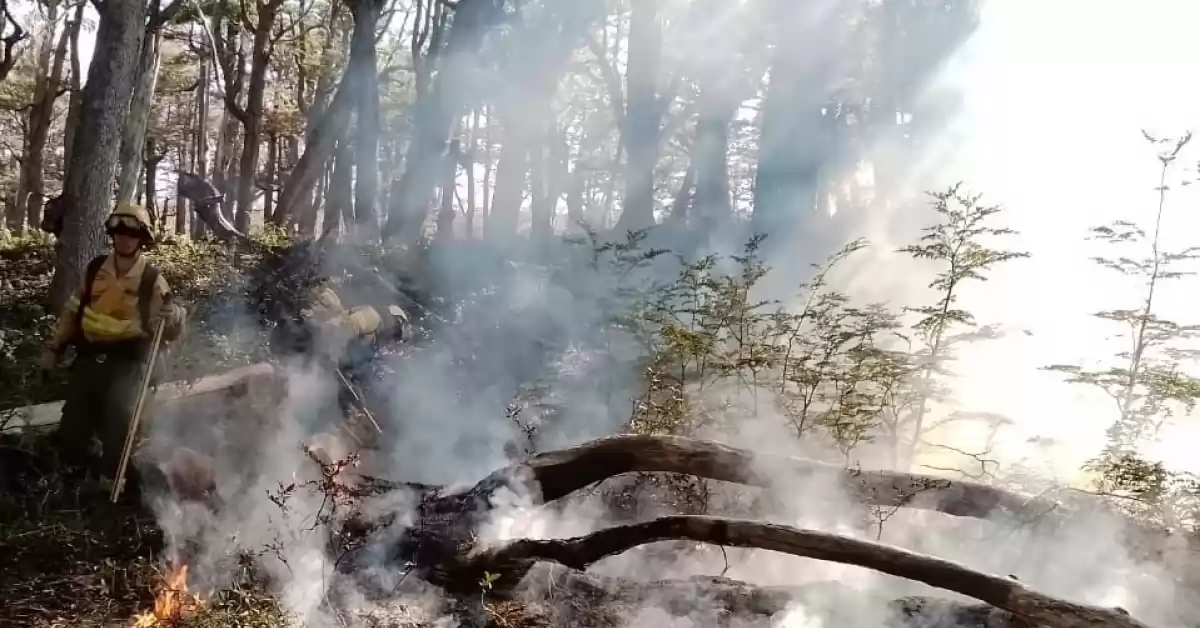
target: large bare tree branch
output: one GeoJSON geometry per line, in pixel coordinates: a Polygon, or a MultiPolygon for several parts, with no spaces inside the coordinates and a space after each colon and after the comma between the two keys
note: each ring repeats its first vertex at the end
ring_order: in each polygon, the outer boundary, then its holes
{"type": "Polygon", "coordinates": [[[3,44],[3,50],[0,56],[0,82],[5,79],[17,62],[21,52],[16,46],[28,38],[28,34],[11,13],[8,0],[2,0],[0,4],[0,26],[6,30],[7,25],[11,24],[14,30],[0,40],[3,44]]]}
{"type": "Polygon", "coordinates": [[[1003,512],[1020,516],[1042,515],[1059,508],[1052,500],[1014,494],[986,485],[920,474],[850,469],[825,463],[785,456],[756,454],[714,442],[676,437],[624,435],[592,441],[573,448],[538,454],[523,462],[498,471],[479,483],[473,491],[482,491],[499,484],[507,484],[514,478],[533,494],[547,501],[556,500],[589,485],[620,474],[636,472],[664,472],[688,474],[709,479],[765,487],[817,478],[840,482],[852,497],[877,506],[927,509],[964,517],[984,518],[1003,512]]]}
{"type": "Polygon", "coordinates": [[[727,613],[736,617],[769,619],[797,604],[803,605],[815,601],[844,600],[847,606],[877,603],[881,609],[890,610],[904,625],[920,628],[935,626],[954,626],[958,628],[1029,628],[1029,624],[1007,612],[986,604],[974,604],[921,596],[908,596],[897,599],[888,599],[835,582],[819,582],[796,586],[761,587],[725,577],[700,576],[684,579],[645,581],[607,576],[573,569],[551,561],[535,562],[520,579],[501,576],[494,584],[496,596],[549,606],[553,613],[562,615],[559,625],[578,622],[581,607],[602,612],[627,612],[652,605],[673,614],[695,617],[700,607],[718,614],[727,613]]]}
{"type": "Polygon", "coordinates": [[[461,566],[466,572],[454,579],[466,581],[466,574],[490,572],[523,573],[537,560],[549,560],[577,569],[583,569],[599,560],[651,542],[684,539],[726,546],[764,549],[804,557],[858,566],[955,592],[987,603],[1035,625],[1051,628],[1147,628],[1122,609],[1111,609],[1077,603],[1053,597],[1030,589],[1013,579],[978,572],[958,563],[887,545],[834,534],[770,523],[699,516],[669,516],[646,522],[608,528],[577,538],[546,540],[520,540],[480,553],[461,566]]]}

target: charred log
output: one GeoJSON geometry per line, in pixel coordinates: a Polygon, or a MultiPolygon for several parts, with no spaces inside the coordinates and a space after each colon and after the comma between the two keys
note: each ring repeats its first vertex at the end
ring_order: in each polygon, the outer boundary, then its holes
{"type": "Polygon", "coordinates": [[[803,557],[859,566],[972,597],[1009,613],[1016,618],[1034,625],[1055,628],[1146,628],[1122,609],[1103,608],[1060,599],[1032,590],[1014,579],[982,573],[954,562],[887,545],[839,535],[775,524],[698,516],[670,516],[643,523],[614,527],[571,539],[539,540],[520,540],[483,552],[455,567],[446,586],[476,582],[486,573],[497,573],[520,580],[539,561],[549,560],[576,569],[584,569],[599,560],[647,543],[666,540],[685,539],[725,546],[765,549],[803,557]]]}
{"type": "MultiPolygon", "coordinates": [[[[595,440],[573,448],[543,453],[494,472],[467,490],[449,491],[441,487],[421,491],[417,525],[407,529],[389,553],[392,560],[416,564],[421,571],[443,569],[473,546],[475,534],[491,512],[492,497],[505,489],[529,497],[536,503],[550,502],[611,477],[634,472],[667,472],[754,486],[771,487],[780,475],[797,479],[839,480],[850,495],[869,505],[933,510],[956,516],[983,518],[998,514],[1044,514],[1057,508],[1054,502],[1012,494],[986,485],[915,474],[850,469],[786,456],[756,456],[747,451],[712,442],[673,437],[626,435],[595,440]]],[[[368,497],[394,490],[411,490],[412,486],[373,478],[354,489],[358,497],[368,497]]],[[[355,543],[367,546],[371,534],[387,534],[388,522],[365,522],[355,519],[350,526],[350,535],[361,539],[355,543]]],[[[353,570],[358,562],[353,557],[341,564],[344,570],[353,570]]]]}
{"type": "Polygon", "coordinates": [[[893,627],[1029,628],[1029,624],[1011,614],[986,604],[967,603],[922,596],[910,596],[889,600],[833,581],[786,587],[762,587],[723,577],[697,576],[686,579],[646,581],[610,577],[573,569],[553,562],[545,561],[532,564],[522,579],[496,579],[494,597],[546,608],[552,625],[579,625],[588,616],[606,619],[652,605],[674,616],[694,616],[698,611],[708,611],[715,615],[751,621],[759,619],[768,627],[771,618],[797,604],[808,606],[814,604],[850,606],[877,603],[893,627]]]}
{"type": "MultiPolygon", "coordinates": [[[[573,448],[538,454],[523,462],[496,471],[462,494],[433,496],[434,501],[444,500],[459,507],[468,503],[487,504],[492,494],[503,488],[532,496],[536,501],[547,502],[557,500],[588,486],[618,475],[639,472],[660,472],[686,474],[708,479],[769,488],[775,486],[779,477],[795,480],[826,478],[839,481],[852,497],[876,506],[926,509],[962,517],[985,518],[999,514],[1014,516],[1040,516],[1057,509],[1058,505],[1051,500],[1014,494],[986,485],[919,474],[851,469],[825,463],[778,455],[760,455],[714,442],[675,437],[621,435],[592,441],[573,448]]],[[[375,479],[372,490],[380,490],[388,483],[375,479]]]]}
{"type": "MultiPolygon", "coordinates": [[[[777,476],[839,478],[850,494],[869,504],[933,510],[956,516],[984,518],[999,514],[1018,516],[1053,511],[1058,505],[1048,500],[1024,497],[984,485],[895,472],[854,470],[783,456],[752,456],[749,452],[710,442],[668,437],[620,436],[594,441],[574,448],[537,455],[522,463],[498,470],[467,490],[457,491],[364,478],[352,490],[360,499],[402,489],[420,496],[416,522],[397,538],[388,521],[352,521],[342,538],[357,538],[338,565],[345,574],[362,566],[355,551],[367,549],[375,562],[382,546],[385,561],[410,564],[421,578],[464,597],[477,591],[485,574],[500,574],[508,583],[519,581],[541,562],[549,561],[580,571],[600,560],[647,543],[669,540],[690,540],[724,546],[764,549],[815,559],[854,565],[972,597],[1009,614],[1000,618],[991,611],[963,610],[966,625],[1035,625],[1056,628],[1112,627],[1137,628],[1144,626],[1121,609],[1107,609],[1055,598],[1027,588],[1014,579],[977,572],[961,564],[891,546],[838,535],[760,522],[699,516],[671,516],[643,523],[614,527],[573,539],[521,540],[490,548],[479,547],[477,534],[490,514],[493,496],[505,489],[532,496],[535,502],[549,502],[613,476],[633,472],[669,472],[769,488],[777,476]]],[[[912,618],[933,607],[910,607],[912,618]]]]}

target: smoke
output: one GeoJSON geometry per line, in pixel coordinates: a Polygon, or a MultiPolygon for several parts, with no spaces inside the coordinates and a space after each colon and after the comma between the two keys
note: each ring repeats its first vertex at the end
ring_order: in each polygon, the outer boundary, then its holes
{"type": "MultiPolygon", "coordinates": [[[[930,214],[916,192],[961,179],[1003,205],[1035,261],[998,272],[988,285],[963,297],[980,319],[1020,331],[962,354],[955,394],[961,406],[1007,415],[1017,427],[1006,432],[1007,448],[992,454],[1003,464],[1048,462],[1022,442],[1031,437],[1066,437],[1072,442],[1050,472],[1066,473],[1094,451],[1103,426],[1097,406],[1037,367],[1089,356],[1084,346],[1101,333],[1082,321],[1099,307],[1083,251],[1067,243],[1088,224],[1152,202],[1153,168],[1124,137],[1135,135],[1146,107],[1105,109],[1148,64],[1106,64],[1104,73],[1080,70],[1087,64],[1114,60],[1102,35],[1089,36],[1052,64],[1051,35],[1078,31],[1077,15],[1127,15],[1127,10],[1091,6],[1076,13],[1005,0],[1005,9],[988,9],[972,38],[931,61],[931,51],[908,49],[925,70],[881,89],[884,95],[903,97],[924,115],[910,152],[898,151],[896,133],[868,133],[852,142],[820,135],[803,149],[829,173],[854,172],[872,158],[871,177],[887,183],[888,196],[859,204],[838,202],[835,214],[799,211],[769,235],[801,255],[775,257],[781,292],[807,279],[794,263],[817,261],[852,237],[867,236],[874,246],[839,269],[833,283],[859,301],[922,302],[929,274],[892,251],[915,238],[930,214]],[[1081,81],[1054,79],[1054,72],[1085,80],[1085,96],[1071,95],[1081,81]],[[1032,40],[1015,28],[1040,23],[1032,40]]],[[[427,338],[383,362],[383,375],[368,393],[384,401],[382,452],[364,465],[372,474],[409,481],[462,487],[528,451],[563,447],[619,431],[628,421],[642,378],[638,338],[610,324],[657,275],[612,272],[610,254],[594,269],[587,247],[556,249],[538,265],[482,247],[450,244],[424,254],[378,259],[351,244],[326,260],[330,274],[380,275],[386,285],[414,279],[415,291],[437,297],[418,304],[427,338]]],[[[216,587],[231,580],[245,552],[270,576],[288,612],[309,626],[343,625],[332,607],[402,616],[400,622],[449,623],[444,598],[380,556],[360,579],[339,578],[330,552],[325,498],[302,485],[321,478],[302,446],[338,422],[337,385],[330,374],[295,361],[278,365],[286,395],[261,415],[228,407],[221,422],[193,409],[155,423],[161,460],[185,444],[212,455],[219,509],[161,498],[154,505],[173,551],[194,544],[192,574],[216,587]]],[[[878,512],[845,495],[834,477],[791,477],[782,469],[762,469],[777,481],[765,493],[709,481],[699,488],[714,513],[754,518],[880,541],[963,562],[979,570],[1014,576],[1033,587],[1074,600],[1124,607],[1144,621],[1174,626],[1200,605],[1194,592],[1179,589],[1164,567],[1143,563],[1120,545],[1122,521],[1102,513],[1061,526],[966,520],[918,511],[878,512]]],[[[875,628],[888,622],[887,600],[913,593],[952,595],[862,569],[758,551],[712,549],[678,543],[652,545],[603,560],[594,572],[643,580],[719,574],[761,585],[805,585],[806,594],[771,621],[775,626],[875,628]]],[[[724,419],[693,434],[761,452],[843,461],[865,469],[889,466],[868,448],[846,453],[795,436],[767,397],[750,401],[720,387],[708,390],[724,419]]],[[[496,495],[493,514],[480,531],[482,543],[579,535],[618,522],[605,495],[630,486],[620,478],[552,507],[537,506],[531,496],[508,491],[496,495]]],[[[649,603],[623,618],[629,628],[709,625],[712,604],[699,598],[687,613],[649,603]]],[[[367,518],[397,516],[390,530],[397,536],[413,521],[416,495],[399,491],[366,505],[367,518]]],[[[343,298],[350,303],[407,299],[400,293],[381,295],[378,281],[347,285],[343,298]]],[[[734,159],[733,210],[746,213],[753,170],[734,159]]],[[[1165,36],[1142,42],[1142,59],[1177,59],[1165,36]]],[[[727,41],[699,38],[670,49],[668,58],[688,58],[689,46],[718,51],[727,41]]],[[[523,109],[515,126],[540,135],[537,114],[523,109]]],[[[1086,32],[1129,32],[1121,21],[1101,20],[1086,32]]],[[[798,22],[792,37],[802,42],[821,24],[798,22]]],[[[548,43],[523,55],[561,55],[558,39],[548,43]]],[[[668,506],[642,501],[633,517],[651,516],[668,506]]],[[[1144,95],[1182,109],[1173,93],[1144,95]]],[[[568,130],[573,138],[597,122],[580,121],[568,130]]],[[[735,125],[732,142],[745,141],[748,125],[735,125]]],[[[1165,5],[1157,5],[1158,25],[1168,29],[1165,5]]],[[[546,58],[532,67],[555,67],[567,61],[546,58]]],[[[750,59],[745,75],[762,70],[750,59]]],[[[520,104],[530,94],[506,94],[520,104]]],[[[1190,231],[1182,217],[1173,230],[1190,231]]]]}

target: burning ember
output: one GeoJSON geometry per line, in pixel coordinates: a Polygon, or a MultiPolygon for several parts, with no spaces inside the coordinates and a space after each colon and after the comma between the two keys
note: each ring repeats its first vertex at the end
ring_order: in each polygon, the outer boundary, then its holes
{"type": "Polygon", "coordinates": [[[155,597],[153,611],[143,612],[134,618],[133,628],[149,628],[180,619],[198,609],[202,603],[201,597],[189,592],[187,583],[188,564],[172,566],[166,573],[155,597]]]}

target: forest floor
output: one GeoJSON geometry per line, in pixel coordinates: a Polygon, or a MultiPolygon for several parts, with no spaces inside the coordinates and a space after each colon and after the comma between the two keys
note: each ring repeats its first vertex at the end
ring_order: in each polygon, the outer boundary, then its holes
{"type": "MultiPolygon", "coordinates": [[[[62,399],[66,380],[63,368],[48,378],[40,377],[36,364],[55,317],[45,306],[53,270],[54,248],[47,239],[38,236],[0,239],[0,627],[81,628],[133,627],[138,615],[152,610],[165,581],[164,538],[149,507],[135,499],[111,505],[107,488],[92,478],[65,477],[58,472],[47,433],[23,434],[6,428],[7,412],[15,408],[62,399]]],[[[222,306],[239,297],[245,273],[239,273],[227,252],[217,245],[182,243],[156,247],[149,254],[181,300],[191,308],[188,334],[172,361],[168,380],[188,379],[255,362],[262,357],[239,349],[256,343],[228,337],[228,321],[221,321],[222,306]]],[[[182,619],[155,624],[177,628],[279,628],[288,625],[275,598],[248,565],[236,581],[182,619]]],[[[525,620],[522,606],[506,603],[490,607],[498,615],[488,623],[509,628],[526,628],[543,623],[525,620]]],[[[364,618],[362,625],[412,628],[421,624],[364,618]]]]}
{"type": "MultiPolygon", "coordinates": [[[[4,416],[0,418],[0,626],[56,627],[131,626],[135,615],[151,608],[162,577],[159,555],[164,540],[149,510],[139,503],[109,504],[108,493],[96,480],[59,476],[44,435],[21,435],[5,429],[4,416]]],[[[0,410],[61,399],[66,375],[61,371],[47,380],[40,378],[35,364],[53,319],[44,307],[53,269],[53,247],[47,240],[36,236],[0,240],[0,410]]],[[[160,248],[152,254],[173,286],[190,304],[209,299],[225,285],[213,278],[228,277],[225,254],[215,247],[186,245],[160,248]]],[[[274,602],[251,587],[220,598],[208,610],[182,625],[194,627],[241,625],[251,627],[283,626],[274,602]]],[[[188,351],[200,358],[179,366],[181,371],[215,371],[248,362],[247,356],[223,350],[220,339],[202,332],[194,335],[204,351],[188,351]]]]}
{"type": "MultiPolygon", "coordinates": [[[[163,585],[162,536],[149,509],[133,500],[111,505],[107,489],[91,478],[66,478],[55,472],[45,438],[22,438],[0,435],[7,482],[0,496],[0,593],[0,625],[36,628],[83,628],[133,625],[135,615],[153,609],[154,597],[163,585]]],[[[285,625],[274,601],[257,586],[240,586],[224,593],[203,611],[174,625],[191,628],[239,625],[249,628],[268,628],[285,625]]]]}

